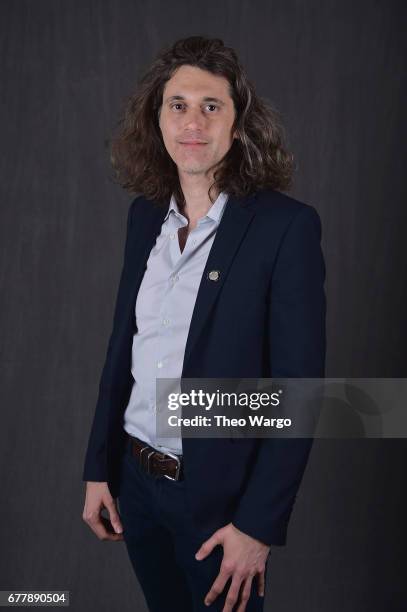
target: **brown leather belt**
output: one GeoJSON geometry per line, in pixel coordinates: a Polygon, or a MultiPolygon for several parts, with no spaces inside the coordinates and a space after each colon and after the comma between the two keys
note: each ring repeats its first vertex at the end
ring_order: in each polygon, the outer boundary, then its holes
{"type": "Polygon", "coordinates": [[[143,441],[128,434],[130,446],[132,455],[137,458],[140,466],[147,473],[155,477],[163,476],[171,480],[184,480],[182,455],[169,454],[161,453],[143,441]]]}

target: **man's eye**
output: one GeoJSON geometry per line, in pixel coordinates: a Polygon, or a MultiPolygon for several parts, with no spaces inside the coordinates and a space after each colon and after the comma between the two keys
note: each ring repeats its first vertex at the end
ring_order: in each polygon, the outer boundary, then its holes
{"type": "MultiPolygon", "coordinates": [[[[181,103],[176,103],[172,105],[171,108],[178,110],[179,110],[179,107],[183,107],[184,105],[181,103]]],[[[218,109],[217,105],[213,104],[209,104],[205,106],[207,107],[206,108],[218,109]]],[[[212,113],[213,111],[211,110],[210,112],[212,113]]]]}

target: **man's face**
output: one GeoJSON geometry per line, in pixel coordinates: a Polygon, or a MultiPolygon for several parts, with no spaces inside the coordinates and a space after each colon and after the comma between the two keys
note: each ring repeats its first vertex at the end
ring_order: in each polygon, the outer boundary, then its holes
{"type": "Polygon", "coordinates": [[[164,88],[162,105],[159,117],[159,124],[166,149],[178,168],[179,174],[203,174],[223,158],[232,145],[233,139],[232,127],[235,116],[234,104],[229,92],[229,84],[226,78],[218,76],[194,66],[182,65],[173,75],[164,88]]]}

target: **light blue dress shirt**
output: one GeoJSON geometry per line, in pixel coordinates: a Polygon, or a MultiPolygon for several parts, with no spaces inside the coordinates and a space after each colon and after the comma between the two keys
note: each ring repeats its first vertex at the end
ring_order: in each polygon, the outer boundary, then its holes
{"type": "Polygon", "coordinates": [[[187,218],[181,214],[173,195],[159,235],[150,253],[135,305],[135,312],[137,331],[133,337],[131,370],[134,380],[129,400],[124,415],[124,429],[130,434],[146,442],[159,451],[182,454],[182,440],[180,436],[169,438],[158,438],[156,434],[156,378],[181,379],[186,342],[197,294],[204,268],[228,199],[226,192],[221,192],[205,216],[199,219],[196,226],[188,235],[186,243],[182,253],[179,245],[178,229],[189,224],[187,218]],[[159,445],[158,440],[166,443],[159,445]]]}

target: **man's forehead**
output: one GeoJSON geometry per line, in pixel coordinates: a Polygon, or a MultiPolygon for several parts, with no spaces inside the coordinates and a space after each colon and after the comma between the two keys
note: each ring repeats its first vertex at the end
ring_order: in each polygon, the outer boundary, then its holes
{"type": "Polygon", "coordinates": [[[230,85],[227,79],[220,75],[216,75],[202,69],[185,65],[180,67],[166,83],[164,89],[164,102],[171,96],[177,96],[180,98],[215,98],[222,100],[229,96],[230,85]]]}

